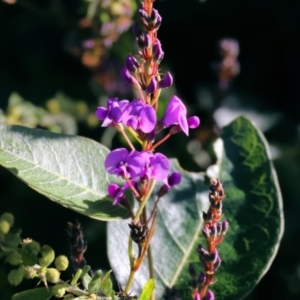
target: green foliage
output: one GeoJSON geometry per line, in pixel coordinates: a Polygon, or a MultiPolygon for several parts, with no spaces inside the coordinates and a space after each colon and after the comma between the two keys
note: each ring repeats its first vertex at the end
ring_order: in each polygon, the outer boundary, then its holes
{"type": "Polygon", "coordinates": [[[12,300],[49,300],[52,296],[52,288],[47,289],[44,287],[42,288],[36,288],[34,289],[21,292],[14,295],[13,294],[12,300]]]}
{"type": "Polygon", "coordinates": [[[113,220],[128,217],[128,212],[120,206],[112,206],[112,201],[107,196],[107,187],[109,183],[114,182],[121,183],[121,181],[107,174],[104,169],[104,159],[109,152],[107,148],[89,139],[77,136],[72,136],[61,134],[57,134],[42,130],[36,129],[31,129],[19,126],[12,126],[0,125],[0,164],[8,169],[19,178],[24,181],[37,191],[52,200],[66,207],[93,218],[100,220],[113,220]]]}
{"type": "Polygon", "coordinates": [[[140,298],[140,300],[150,300],[151,296],[154,291],[155,287],[155,283],[154,279],[149,279],[145,285],[142,291],[140,298]]]}
{"type": "MultiPolygon", "coordinates": [[[[224,242],[220,246],[219,252],[222,259],[222,263],[216,274],[217,283],[210,288],[215,291],[216,299],[240,299],[250,291],[268,269],[277,251],[281,237],[283,224],[281,195],[278,187],[276,175],[269,157],[266,143],[260,131],[247,119],[241,117],[224,128],[218,148],[218,165],[210,170],[209,175],[215,170],[214,175],[219,177],[223,184],[226,195],[223,205],[224,217],[229,221],[230,226],[224,242]]],[[[187,298],[191,291],[186,288],[190,278],[188,272],[188,264],[192,263],[200,273],[201,268],[196,249],[198,244],[201,243],[202,211],[206,211],[208,206],[208,186],[205,182],[205,175],[183,172],[175,161],[172,161],[173,170],[178,170],[183,173],[182,183],[159,201],[156,230],[151,244],[154,263],[156,290],[157,299],[161,299],[165,286],[176,287],[187,298]]],[[[127,221],[122,221],[112,224],[108,223],[108,253],[111,265],[120,283],[124,284],[123,279],[127,278],[129,273],[129,264],[124,259],[128,242],[128,234],[127,221]]],[[[134,288],[136,293],[140,292],[148,277],[147,263],[145,261],[138,274],[134,288]]]]}

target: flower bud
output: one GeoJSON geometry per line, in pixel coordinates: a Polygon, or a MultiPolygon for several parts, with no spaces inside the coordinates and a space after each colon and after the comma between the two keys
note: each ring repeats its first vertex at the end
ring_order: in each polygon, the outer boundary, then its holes
{"type": "Polygon", "coordinates": [[[24,276],[24,272],[23,268],[17,268],[19,269],[15,269],[11,270],[9,274],[8,275],[8,282],[12,285],[16,286],[20,284],[22,281],[24,276]]]}
{"type": "Polygon", "coordinates": [[[125,63],[128,70],[133,73],[137,72],[137,71],[140,67],[140,65],[137,60],[133,55],[129,54],[126,59],[126,63],[125,63]]]}
{"type": "Polygon", "coordinates": [[[190,262],[188,269],[190,275],[193,279],[196,278],[196,271],[191,263],[190,262]]]}
{"type": "Polygon", "coordinates": [[[4,235],[8,233],[11,227],[8,221],[4,220],[0,220],[0,233],[4,234],[4,235]]]}
{"type": "Polygon", "coordinates": [[[218,256],[214,264],[214,270],[217,270],[221,264],[221,260],[220,256],[218,256]]]}
{"type": "Polygon", "coordinates": [[[202,233],[205,239],[209,239],[210,235],[210,231],[208,227],[206,226],[204,226],[202,230],[202,233]]]}
{"type": "Polygon", "coordinates": [[[139,221],[137,222],[132,221],[128,226],[129,226],[131,230],[131,234],[130,235],[133,241],[139,245],[143,244],[145,241],[148,235],[148,230],[147,226],[140,223],[139,221]]]}
{"type": "Polygon", "coordinates": [[[157,39],[156,38],[156,42],[153,46],[152,50],[153,54],[152,58],[155,63],[159,64],[163,58],[164,57],[164,53],[162,49],[160,41],[157,39]]]}
{"type": "Polygon", "coordinates": [[[206,280],[206,275],[202,272],[201,271],[198,278],[198,282],[197,280],[199,286],[203,286],[206,280]]]}
{"type": "Polygon", "coordinates": [[[214,300],[215,298],[214,293],[210,290],[208,290],[204,298],[204,300],[214,300]]]}
{"type": "Polygon", "coordinates": [[[4,220],[8,222],[11,228],[13,226],[14,222],[14,216],[10,213],[3,213],[0,218],[0,220],[4,220]]]}
{"type": "Polygon", "coordinates": [[[146,92],[150,94],[150,93],[154,93],[157,89],[157,79],[156,81],[155,77],[152,77],[149,84],[146,88],[146,92]]]}
{"type": "Polygon", "coordinates": [[[167,88],[171,86],[173,82],[173,80],[172,76],[170,72],[167,72],[163,78],[163,79],[158,82],[158,86],[161,88],[167,88]]]}
{"type": "Polygon", "coordinates": [[[22,257],[19,251],[15,250],[11,251],[7,256],[6,261],[10,264],[14,266],[18,266],[17,265],[21,264],[22,261],[22,257]]]}
{"type": "Polygon", "coordinates": [[[205,222],[206,223],[211,223],[212,219],[212,214],[209,210],[206,214],[203,210],[202,215],[205,222]]]}
{"type": "Polygon", "coordinates": [[[222,223],[222,233],[220,234],[225,235],[228,229],[229,225],[228,221],[224,220],[222,223]]]}
{"type": "Polygon", "coordinates": [[[40,258],[39,259],[39,263],[41,266],[42,267],[47,267],[53,262],[55,257],[55,253],[53,249],[49,246],[48,245],[44,245],[41,249],[41,253],[42,257],[40,258]]]}
{"type": "Polygon", "coordinates": [[[213,237],[217,237],[217,228],[216,224],[212,224],[210,227],[210,236],[213,237]]]}
{"type": "Polygon", "coordinates": [[[46,271],[46,280],[52,283],[56,283],[59,279],[60,277],[60,273],[57,269],[53,268],[48,268],[46,271]]]}
{"type": "Polygon", "coordinates": [[[150,16],[149,24],[150,28],[148,29],[152,30],[155,29],[153,30],[158,30],[162,22],[162,18],[158,12],[158,10],[154,9],[152,9],[151,18],[150,16]]]}
{"type": "Polygon", "coordinates": [[[120,73],[121,77],[125,82],[129,84],[133,87],[138,90],[141,90],[141,87],[139,83],[130,73],[128,69],[125,66],[121,68],[121,72],[120,73]]]}
{"type": "Polygon", "coordinates": [[[194,116],[190,117],[187,119],[188,125],[189,128],[193,129],[197,128],[200,124],[200,120],[197,116],[194,116]]]}
{"type": "Polygon", "coordinates": [[[69,262],[68,258],[66,256],[62,255],[58,256],[55,260],[55,265],[57,270],[60,271],[64,271],[68,268],[69,262]]]}
{"type": "Polygon", "coordinates": [[[24,277],[27,279],[33,279],[37,273],[35,269],[33,267],[27,266],[23,266],[24,272],[24,277]]]}
{"type": "Polygon", "coordinates": [[[142,33],[142,32],[137,24],[134,24],[132,28],[133,32],[137,39],[142,33]]]}
{"type": "Polygon", "coordinates": [[[58,284],[56,285],[52,288],[52,292],[55,297],[57,298],[61,298],[65,295],[66,289],[66,285],[64,284],[58,284]]]}
{"type": "Polygon", "coordinates": [[[151,45],[151,38],[149,34],[145,33],[141,34],[141,35],[137,37],[137,43],[140,49],[142,49],[142,50],[150,47],[151,45]]]}

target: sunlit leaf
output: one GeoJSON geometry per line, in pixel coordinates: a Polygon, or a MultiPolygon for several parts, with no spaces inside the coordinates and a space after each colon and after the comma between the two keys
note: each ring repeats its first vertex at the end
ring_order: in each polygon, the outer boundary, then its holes
{"type": "MultiPolygon", "coordinates": [[[[270,266],[278,248],[283,229],[282,201],[276,175],[269,159],[267,144],[260,131],[247,119],[240,117],[224,128],[221,138],[216,145],[218,163],[214,170],[215,175],[223,182],[226,195],[223,204],[224,217],[229,221],[230,226],[224,242],[219,246],[219,253],[222,259],[221,267],[216,271],[216,283],[211,288],[219,300],[232,299],[240,299],[250,292],[270,266]]],[[[155,234],[151,244],[154,266],[157,298],[161,299],[165,287],[175,287],[183,299],[190,299],[191,291],[188,286],[190,278],[188,272],[188,266],[191,262],[199,273],[203,268],[199,262],[196,249],[198,244],[204,242],[200,235],[202,224],[202,211],[207,211],[208,205],[208,191],[209,185],[204,183],[204,178],[202,174],[183,172],[177,164],[172,161],[173,169],[179,170],[184,173],[182,183],[161,199],[158,208],[157,224],[155,234]]],[[[108,252],[111,265],[119,282],[124,286],[128,278],[129,272],[129,262],[125,260],[129,232],[128,221],[124,220],[113,224],[108,224],[108,252]]],[[[149,273],[146,260],[137,274],[133,289],[135,294],[140,294],[143,286],[149,278],[149,273]]]]}
{"type": "Polygon", "coordinates": [[[10,126],[0,125],[0,164],[9,170],[35,190],[52,200],[66,207],[93,218],[101,220],[109,220],[121,218],[128,216],[127,211],[120,206],[113,206],[111,200],[107,196],[107,187],[109,183],[114,182],[120,183],[116,177],[108,175],[104,168],[104,160],[109,151],[107,148],[92,140],[83,137],[52,133],[47,131],[36,129],[31,129],[19,126],[10,126]]]}
{"type": "Polygon", "coordinates": [[[150,300],[152,294],[155,288],[155,281],[153,279],[149,279],[145,286],[144,287],[141,294],[140,299],[141,300],[150,300]]]}

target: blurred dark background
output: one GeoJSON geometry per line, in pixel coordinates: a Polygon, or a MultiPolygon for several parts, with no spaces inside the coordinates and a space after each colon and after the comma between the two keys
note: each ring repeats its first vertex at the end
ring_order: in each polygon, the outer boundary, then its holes
{"type": "MultiPolygon", "coordinates": [[[[162,96],[167,99],[174,91],[186,102],[190,114],[198,114],[202,122],[199,129],[188,138],[181,136],[176,149],[167,145],[163,151],[169,155],[178,157],[184,168],[195,171],[203,170],[214,161],[211,151],[211,144],[217,135],[221,126],[239,114],[246,114],[260,126],[269,141],[284,200],[285,232],[278,254],[270,270],[247,299],[300,299],[300,192],[299,188],[300,170],[300,85],[300,52],[300,0],[206,0],[156,0],[155,6],[163,17],[163,23],[158,34],[165,52],[162,71],[170,70],[174,76],[174,86],[162,96]],[[239,44],[240,53],[233,61],[240,71],[223,74],[220,66],[224,56],[220,55],[219,41],[225,38],[235,39],[239,44]]],[[[102,130],[94,116],[95,108],[109,97],[132,97],[132,91],[119,80],[119,69],[128,53],[137,51],[130,28],[136,6],[133,0],[99,1],[98,7],[93,10],[84,0],[19,0],[3,0],[0,4],[0,123],[15,124],[45,128],[58,132],[74,133],[92,138],[110,146],[121,142],[112,133],[102,130]]],[[[22,228],[24,237],[31,237],[43,244],[50,244],[58,254],[68,254],[69,250],[65,231],[67,222],[78,219],[82,224],[89,247],[86,256],[87,262],[95,268],[109,269],[106,253],[105,236],[105,223],[95,221],[59,206],[33,191],[5,169],[0,168],[0,183],[1,191],[0,212],[9,211],[15,215],[17,228],[22,228]]],[[[0,269],[0,300],[8,300],[14,292],[33,287],[30,280],[16,288],[9,287],[6,278],[7,266],[1,260],[0,269]]]]}

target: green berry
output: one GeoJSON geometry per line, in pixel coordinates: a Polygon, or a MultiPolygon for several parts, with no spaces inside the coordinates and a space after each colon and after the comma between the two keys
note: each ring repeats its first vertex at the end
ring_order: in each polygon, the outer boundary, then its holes
{"type": "Polygon", "coordinates": [[[55,257],[55,253],[53,249],[49,246],[48,245],[44,245],[41,249],[41,253],[42,257],[39,260],[39,265],[40,263],[41,267],[47,267],[53,262],[55,257]]]}
{"type": "Polygon", "coordinates": [[[10,264],[14,266],[16,266],[20,264],[21,264],[22,260],[22,257],[18,250],[14,250],[10,252],[7,256],[6,261],[10,264]]]}
{"type": "Polygon", "coordinates": [[[4,234],[4,235],[8,233],[11,227],[8,221],[4,220],[0,220],[0,233],[4,234]]]}
{"type": "Polygon", "coordinates": [[[20,284],[22,281],[24,276],[24,272],[23,268],[17,268],[19,269],[15,269],[11,270],[9,274],[8,275],[8,282],[12,285],[16,286],[20,284]]]}
{"type": "Polygon", "coordinates": [[[1,221],[4,220],[8,222],[11,228],[13,226],[14,222],[14,216],[10,213],[5,213],[1,215],[0,219],[1,221]]]}
{"type": "Polygon", "coordinates": [[[46,280],[52,283],[56,283],[58,281],[60,277],[60,273],[57,269],[53,268],[48,268],[46,271],[46,280]]]}
{"type": "Polygon", "coordinates": [[[60,271],[64,271],[68,268],[69,262],[67,257],[63,255],[58,256],[55,260],[55,265],[57,270],[60,271]]]}
{"type": "Polygon", "coordinates": [[[66,289],[66,285],[64,284],[58,284],[54,286],[52,290],[53,295],[57,298],[61,298],[65,295],[66,289]]]}

